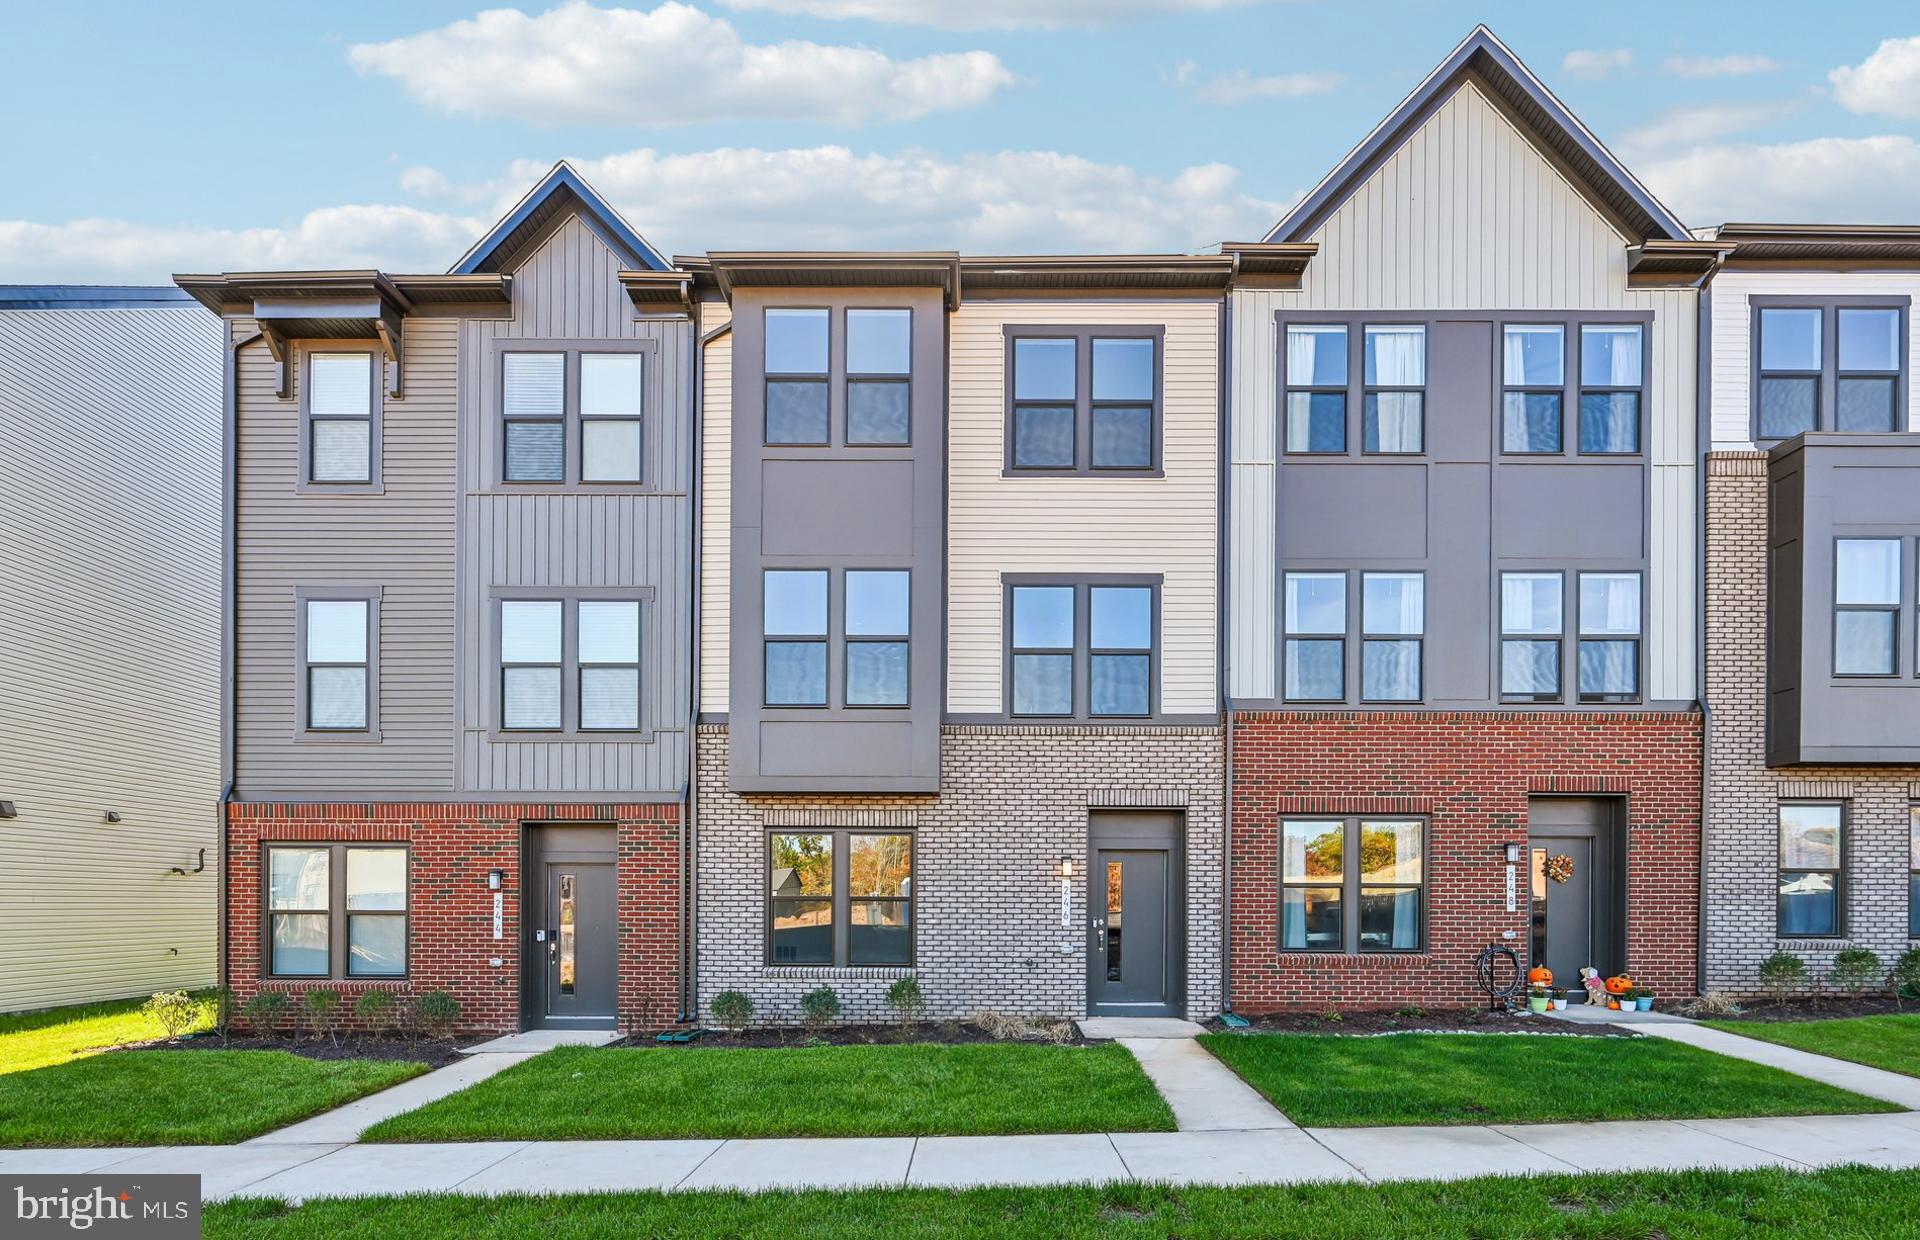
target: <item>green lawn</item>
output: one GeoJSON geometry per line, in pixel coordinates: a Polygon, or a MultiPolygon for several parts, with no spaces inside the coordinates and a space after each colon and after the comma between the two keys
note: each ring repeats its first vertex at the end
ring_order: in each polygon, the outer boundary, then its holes
{"type": "Polygon", "coordinates": [[[204,1217],[207,1240],[335,1240],[340,1236],[475,1240],[599,1240],[604,1237],[884,1237],[890,1240],[948,1237],[1229,1240],[1253,1236],[1477,1238],[1561,1237],[1732,1240],[1891,1236],[1920,1216],[1920,1174],[1851,1167],[1808,1173],[1777,1171],[1649,1173],[1469,1180],[1445,1183],[1323,1185],[1224,1189],[1121,1185],[1102,1188],[700,1193],[487,1198],[436,1196],[311,1201],[295,1209],[273,1201],[246,1200],[210,1206],[204,1217]]]}
{"type": "Polygon", "coordinates": [[[282,1051],[193,1051],[116,1052],[0,1077],[0,1147],[213,1144],[243,1140],[321,1112],[427,1070],[418,1062],[364,1061],[321,1062],[282,1051]]]}
{"type": "Polygon", "coordinates": [[[1606,1037],[1422,1034],[1363,1037],[1211,1034],[1202,1043],[1301,1126],[1338,1126],[1504,1123],[1850,1113],[1896,1111],[1898,1107],[1762,1066],[1663,1041],[1606,1037]]]}
{"type": "Polygon", "coordinates": [[[1914,1076],[1920,1076],[1920,1012],[1828,1020],[1777,1022],[1706,1020],[1700,1023],[1736,1034],[1914,1076]]]}
{"type": "Polygon", "coordinates": [[[1128,1052],[1118,1046],[1004,1044],[860,1046],[777,1049],[653,1048],[561,1048],[527,1061],[457,1094],[374,1126],[365,1140],[422,1141],[1041,1133],[1175,1129],[1173,1114],[1128,1052]]]}
{"type": "MultiPolygon", "coordinates": [[[[165,1030],[140,1011],[145,999],[131,999],[30,1012],[0,1015],[0,1076],[66,1062],[104,1047],[162,1038],[165,1030]]],[[[212,1001],[206,1000],[199,1029],[211,1028],[213,1014],[212,1001]]]]}

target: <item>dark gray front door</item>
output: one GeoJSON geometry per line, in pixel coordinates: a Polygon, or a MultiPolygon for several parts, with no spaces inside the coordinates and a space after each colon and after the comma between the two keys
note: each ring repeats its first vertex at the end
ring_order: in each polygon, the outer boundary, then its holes
{"type": "Polygon", "coordinates": [[[1535,799],[1530,809],[1527,889],[1531,897],[1531,963],[1552,969],[1555,987],[1567,989],[1571,1000],[1582,999],[1580,968],[1591,965],[1604,978],[1624,969],[1624,946],[1621,940],[1620,884],[1616,872],[1618,803],[1597,799],[1535,799]],[[1556,859],[1564,881],[1553,878],[1556,859]]]}
{"type": "Polygon", "coordinates": [[[1095,849],[1090,891],[1093,932],[1092,956],[1089,962],[1090,1011],[1112,1014],[1158,1014],[1170,1009],[1169,942],[1169,854],[1165,850],[1095,849]]]}
{"type": "Polygon", "coordinates": [[[544,826],[529,829],[526,872],[524,1022],[529,1027],[613,1028],[616,1024],[618,984],[617,971],[617,889],[613,830],[600,827],[544,826]]]}

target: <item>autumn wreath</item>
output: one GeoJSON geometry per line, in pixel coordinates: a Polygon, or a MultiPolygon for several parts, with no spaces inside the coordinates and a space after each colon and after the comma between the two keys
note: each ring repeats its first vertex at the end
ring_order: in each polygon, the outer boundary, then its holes
{"type": "Polygon", "coordinates": [[[1571,856],[1564,854],[1558,854],[1548,857],[1544,864],[1545,875],[1554,882],[1562,884],[1570,880],[1574,872],[1574,861],[1571,856]]]}

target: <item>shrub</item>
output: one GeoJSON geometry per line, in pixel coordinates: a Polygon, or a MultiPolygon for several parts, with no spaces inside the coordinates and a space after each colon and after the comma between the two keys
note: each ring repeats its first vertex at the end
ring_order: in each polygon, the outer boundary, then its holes
{"type": "Polygon", "coordinates": [[[1899,957],[1888,974],[1887,983],[1894,992],[1897,1000],[1920,999],[1920,948],[1910,948],[1899,957]]]}
{"type": "Polygon", "coordinates": [[[196,1024],[201,1014],[201,1004],[184,990],[156,992],[143,1006],[143,1013],[160,1025],[168,1039],[177,1039],[196,1024]]]}
{"type": "Polygon", "coordinates": [[[1808,976],[1808,969],[1804,959],[1792,953],[1783,950],[1774,952],[1759,965],[1759,979],[1761,984],[1772,996],[1776,1004],[1784,1004],[1793,991],[1806,983],[1808,976]]]}
{"type": "Polygon", "coordinates": [[[355,1015],[368,1032],[377,1037],[389,1035],[395,1028],[399,1018],[393,993],[386,990],[372,990],[359,995],[354,1006],[355,1015]]]}
{"type": "Polygon", "coordinates": [[[746,993],[730,989],[716,995],[710,1005],[712,1016],[720,1025],[734,1035],[739,1035],[750,1025],[755,1011],[755,1003],[746,993]]]}
{"type": "Polygon", "coordinates": [[[1014,1016],[990,1010],[976,1014],[974,1022],[996,1040],[1049,1042],[1064,1044],[1074,1040],[1075,1032],[1072,1021],[1046,1015],[1014,1016]]]}
{"type": "Polygon", "coordinates": [[[886,1002],[898,1015],[901,1022],[911,1029],[924,1017],[927,1005],[919,983],[915,977],[904,977],[895,981],[886,992],[886,1002]]]}
{"type": "Polygon", "coordinates": [[[1857,1000],[1867,991],[1876,987],[1884,976],[1881,958],[1871,949],[1857,947],[1843,950],[1835,956],[1828,978],[1828,985],[1857,1000]]]}
{"type": "Polygon", "coordinates": [[[280,991],[262,990],[249,997],[243,1005],[242,1012],[248,1026],[259,1036],[271,1036],[276,1033],[287,1012],[288,1000],[286,993],[280,991]]]}
{"type": "Polygon", "coordinates": [[[234,993],[230,987],[218,986],[206,993],[211,1009],[211,1027],[225,1046],[230,1041],[236,1006],[234,993]]]}
{"type": "Polygon", "coordinates": [[[422,995],[415,1001],[415,1017],[424,1035],[433,1040],[446,1040],[451,1037],[460,1017],[460,1004],[450,993],[436,990],[422,995]]]}
{"type": "Polygon", "coordinates": [[[800,1000],[802,1019],[807,1028],[815,1030],[823,1029],[835,1023],[840,1016],[841,1006],[836,992],[829,986],[824,985],[803,995],[800,1000]]]}
{"type": "Polygon", "coordinates": [[[1693,999],[1682,1007],[1681,1014],[1692,1017],[1727,1015],[1738,1015],[1744,1010],[1738,1001],[1732,996],[1723,992],[1709,992],[1693,999]]]}
{"type": "Polygon", "coordinates": [[[340,1014],[340,995],[336,991],[321,989],[311,989],[304,994],[302,1012],[306,1025],[316,1040],[325,1037],[331,1040],[337,1027],[340,1014]]]}

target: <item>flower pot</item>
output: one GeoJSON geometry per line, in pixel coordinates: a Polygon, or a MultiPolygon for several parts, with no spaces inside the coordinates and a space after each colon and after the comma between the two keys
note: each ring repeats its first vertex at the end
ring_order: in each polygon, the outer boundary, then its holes
{"type": "Polygon", "coordinates": [[[1557,997],[1552,1000],[1553,1009],[1557,1011],[1562,1011],[1566,1010],[1569,1000],[1564,997],[1557,997]]]}
{"type": "Polygon", "coordinates": [[[1652,1009],[1654,1001],[1653,997],[1649,996],[1647,997],[1641,997],[1637,999],[1637,1010],[1642,1011],[1648,1011],[1652,1009]]]}
{"type": "Polygon", "coordinates": [[[1548,1000],[1543,996],[1530,996],[1528,1000],[1529,1011],[1536,1013],[1543,1013],[1547,1010],[1548,1000]]]}

